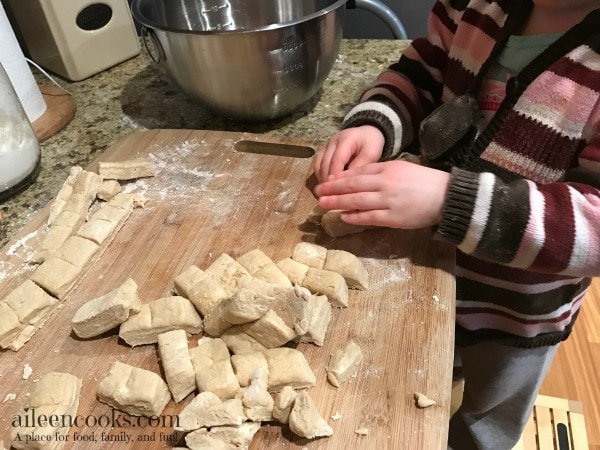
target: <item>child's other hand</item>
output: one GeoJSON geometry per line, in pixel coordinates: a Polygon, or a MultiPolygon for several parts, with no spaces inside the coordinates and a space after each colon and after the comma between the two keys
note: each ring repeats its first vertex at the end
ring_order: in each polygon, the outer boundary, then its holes
{"type": "Polygon", "coordinates": [[[359,127],[345,129],[337,133],[330,138],[324,151],[320,152],[316,157],[314,163],[314,172],[319,182],[327,181],[330,175],[334,175],[342,172],[347,164],[349,168],[362,166],[379,160],[382,154],[385,139],[383,133],[376,127],[369,125],[364,125],[359,127]]]}
{"type": "Polygon", "coordinates": [[[372,225],[406,229],[413,229],[431,226],[439,223],[450,179],[449,173],[403,161],[387,161],[349,169],[331,177],[327,181],[316,186],[315,192],[319,199],[319,205],[326,210],[336,209],[347,210],[341,217],[345,222],[358,225],[372,225]]]}

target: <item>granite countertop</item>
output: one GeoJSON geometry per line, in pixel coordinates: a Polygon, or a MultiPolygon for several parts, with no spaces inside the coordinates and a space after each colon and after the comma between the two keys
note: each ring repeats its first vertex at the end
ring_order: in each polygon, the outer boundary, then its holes
{"type": "MultiPolygon", "coordinates": [[[[345,113],[354,105],[360,94],[384,68],[396,61],[409,42],[398,40],[343,40],[340,52],[333,69],[318,94],[293,114],[280,120],[259,124],[236,123],[219,117],[187,99],[170,80],[160,67],[153,63],[144,51],[137,57],[80,82],[70,82],[59,79],[59,83],[72,95],[77,107],[75,118],[60,132],[41,144],[42,168],[36,182],[25,191],[0,204],[0,248],[8,243],[31,216],[45,206],[57,193],[73,165],[86,166],[121,137],[137,131],[162,128],[239,131],[311,138],[325,140],[338,130],[345,113]]],[[[50,83],[40,74],[35,74],[39,83],[50,83]]]]}

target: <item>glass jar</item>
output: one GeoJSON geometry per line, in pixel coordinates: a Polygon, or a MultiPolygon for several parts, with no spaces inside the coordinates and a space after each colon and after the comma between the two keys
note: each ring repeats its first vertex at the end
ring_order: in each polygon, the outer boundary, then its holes
{"type": "Polygon", "coordinates": [[[0,202],[28,187],[36,178],[40,170],[41,156],[39,143],[20,101],[7,74],[0,63],[0,202]]]}

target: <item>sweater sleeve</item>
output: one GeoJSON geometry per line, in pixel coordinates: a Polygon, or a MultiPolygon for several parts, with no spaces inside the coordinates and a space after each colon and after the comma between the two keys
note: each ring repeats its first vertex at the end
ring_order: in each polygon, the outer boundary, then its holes
{"type": "Polygon", "coordinates": [[[600,190],[594,186],[600,179],[600,157],[594,171],[588,171],[588,180],[595,179],[594,185],[578,182],[558,182],[538,184],[526,179],[519,179],[507,184],[491,173],[475,173],[453,168],[450,186],[441,221],[437,233],[455,244],[462,252],[490,261],[532,271],[581,277],[600,275],[600,190]]]}
{"type": "Polygon", "coordinates": [[[343,129],[368,124],[375,125],[381,129],[387,139],[381,159],[389,159],[397,156],[415,138],[420,122],[440,103],[443,88],[442,73],[449,60],[449,51],[458,22],[467,2],[461,7],[457,1],[443,0],[436,2],[429,17],[428,24],[428,37],[415,39],[403,53],[399,61],[380,74],[372,86],[360,97],[360,103],[353,108],[344,119],[343,129]]]}

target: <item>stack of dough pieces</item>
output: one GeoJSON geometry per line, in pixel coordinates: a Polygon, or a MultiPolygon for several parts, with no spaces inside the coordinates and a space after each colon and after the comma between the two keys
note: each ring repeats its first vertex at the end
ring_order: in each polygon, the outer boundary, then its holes
{"type": "MultiPolygon", "coordinates": [[[[360,260],[349,252],[328,249],[310,243],[298,243],[291,257],[276,263],[259,249],[252,250],[235,259],[227,254],[220,254],[205,270],[193,265],[183,270],[174,280],[174,296],[146,304],[151,317],[161,318],[164,323],[160,326],[141,312],[132,316],[121,325],[120,336],[132,346],[158,342],[158,354],[172,398],[178,403],[196,390],[197,395],[180,411],[177,431],[187,433],[185,439],[189,448],[247,448],[261,423],[275,420],[288,424],[292,432],[309,439],[330,435],[334,432],[317,410],[307,390],[316,385],[316,377],[303,353],[284,345],[292,341],[323,345],[333,306],[348,306],[348,289],[367,289],[368,277],[360,260]],[[202,318],[204,333],[197,346],[188,347],[188,335],[200,332],[185,325],[194,315],[188,309],[175,314],[169,308],[174,299],[188,302],[202,318]]],[[[348,358],[339,357],[341,362],[331,367],[343,382],[357,364],[344,365],[348,358]]],[[[127,406],[104,393],[98,395],[106,402],[124,410],[127,406]]],[[[156,389],[154,403],[162,399],[156,389]]]]}

